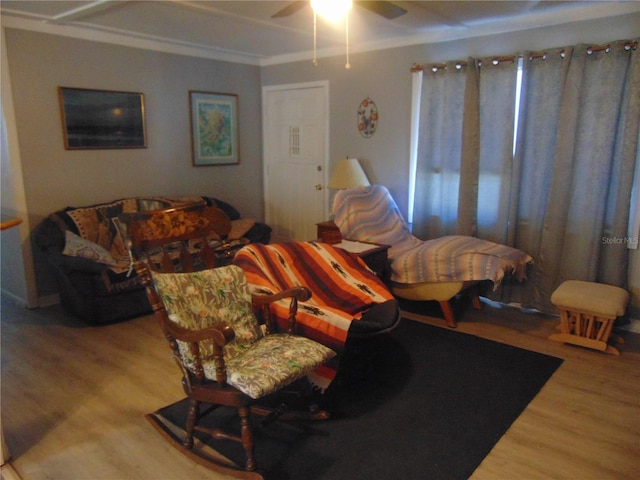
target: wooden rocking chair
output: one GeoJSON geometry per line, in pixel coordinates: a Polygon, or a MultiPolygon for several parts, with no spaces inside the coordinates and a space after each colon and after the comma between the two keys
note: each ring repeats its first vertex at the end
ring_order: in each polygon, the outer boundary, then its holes
{"type": "MultiPolygon", "coordinates": [[[[284,412],[284,408],[268,409],[260,406],[260,401],[299,381],[335,355],[332,350],[312,340],[294,335],[298,302],[308,299],[312,295],[306,287],[298,287],[272,295],[251,296],[244,273],[239,267],[231,265],[214,268],[220,260],[208,239],[225,231],[228,220],[215,209],[200,204],[173,209],[122,215],[119,220],[127,225],[130,249],[136,261],[135,267],[144,284],[155,315],[169,343],[182,374],[182,384],[190,403],[184,438],[179,439],[148,416],[152,423],[180,450],[196,461],[218,471],[244,478],[263,478],[258,472],[254,456],[254,436],[250,413],[258,413],[271,421],[284,412]],[[242,444],[246,458],[244,466],[194,450],[194,432],[204,432],[216,440],[230,440],[242,444]],[[222,407],[231,407],[237,410],[240,434],[202,426],[199,420],[209,413],[222,407]],[[288,333],[277,333],[275,323],[270,321],[269,302],[291,297],[288,333]],[[205,412],[201,411],[201,404],[211,405],[205,412]],[[259,319],[266,321],[266,329],[259,324],[259,319]]],[[[308,419],[327,419],[326,412],[310,410],[302,413],[308,419]]]]}

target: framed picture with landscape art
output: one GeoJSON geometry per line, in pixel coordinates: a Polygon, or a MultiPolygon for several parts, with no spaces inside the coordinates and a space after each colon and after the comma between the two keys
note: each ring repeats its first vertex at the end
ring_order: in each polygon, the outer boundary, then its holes
{"type": "Polygon", "coordinates": [[[147,147],[145,120],[144,97],[142,93],[125,92],[65,87],[59,87],[58,91],[62,117],[64,142],[66,150],[79,149],[110,149],[143,148],[147,147]]]}
{"type": "Polygon", "coordinates": [[[205,92],[189,91],[192,142],[193,166],[203,166],[237,164],[240,162],[238,139],[238,96],[234,94],[226,94],[205,92]]]}

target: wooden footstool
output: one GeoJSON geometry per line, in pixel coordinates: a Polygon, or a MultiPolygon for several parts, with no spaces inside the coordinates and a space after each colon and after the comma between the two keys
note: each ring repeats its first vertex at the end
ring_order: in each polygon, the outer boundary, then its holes
{"type": "Polygon", "coordinates": [[[629,299],[629,293],[622,288],[599,283],[570,280],[562,283],[552,294],[551,301],[559,310],[561,316],[560,333],[552,334],[549,339],[556,341],[577,345],[598,350],[615,355],[620,355],[619,351],[607,343],[609,339],[615,319],[619,316],[624,315],[629,299]]]}

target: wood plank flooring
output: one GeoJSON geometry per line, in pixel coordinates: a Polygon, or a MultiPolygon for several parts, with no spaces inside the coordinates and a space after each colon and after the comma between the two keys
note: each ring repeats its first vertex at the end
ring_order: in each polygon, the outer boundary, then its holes
{"type": "MultiPolygon", "coordinates": [[[[137,480],[224,479],[228,478],[193,463],[168,444],[144,419],[145,414],[183,397],[178,372],[165,341],[151,316],[103,327],[90,327],[70,318],[60,306],[30,311],[17,306],[9,299],[2,298],[1,358],[2,364],[2,426],[12,459],[3,472],[3,478],[13,478],[11,468],[24,480],[137,480]]],[[[620,358],[548,341],[546,337],[554,332],[559,319],[538,314],[524,315],[515,309],[486,306],[482,312],[465,311],[460,317],[458,331],[564,358],[563,364],[481,464],[471,478],[478,480],[528,479],[637,479],[640,473],[640,335],[627,333],[620,358]]],[[[443,320],[407,314],[413,319],[443,327],[443,320]]]]}

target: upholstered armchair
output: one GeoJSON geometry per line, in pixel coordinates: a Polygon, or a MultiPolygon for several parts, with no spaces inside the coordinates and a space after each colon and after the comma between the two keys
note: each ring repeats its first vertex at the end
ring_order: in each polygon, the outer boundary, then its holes
{"type": "MultiPolygon", "coordinates": [[[[321,242],[290,242],[268,245],[248,245],[242,248],[233,259],[233,263],[241,267],[245,272],[252,291],[256,293],[273,293],[281,290],[304,285],[313,292],[312,298],[299,303],[298,323],[301,333],[328,346],[337,351],[342,351],[349,339],[382,334],[396,327],[400,319],[398,303],[386,286],[358,257],[342,249],[321,242]]],[[[286,307],[281,301],[272,306],[273,314],[282,322],[286,322],[287,312],[286,307]]]]}

